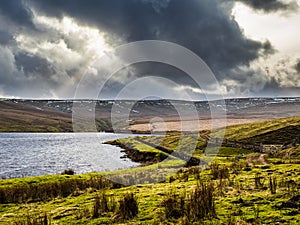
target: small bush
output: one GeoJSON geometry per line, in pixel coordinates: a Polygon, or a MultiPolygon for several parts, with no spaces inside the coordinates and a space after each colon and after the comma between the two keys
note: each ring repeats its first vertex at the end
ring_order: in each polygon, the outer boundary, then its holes
{"type": "Polygon", "coordinates": [[[72,169],[68,169],[64,170],[61,174],[64,175],[74,175],[75,173],[76,172],[72,169]]]}
{"type": "Polygon", "coordinates": [[[203,183],[197,186],[192,192],[188,198],[185,198],[185,196],[179,196],[173,193],[167,195],[166,199],[161,203],[165,210],[165,217],[168,219],[173,218],[177,218],[175,219],[181,218],[181,224],[188,224],[194,222],[196,222],[208,217],[215,217],[216,215],[214,200],[214,188],[212,183],[206,184],[208,183],[203,183]]]}
{"type": "Polygon", "coordinates": [[[101,214],[107,212],[111,212],[115,211],[116,205],[115,200],[111,198],[109,199],[105,192],[101,192],[100,196],[98,195],[95,196],[94,201],[93,209],[93,213],[92,217],[94,218],[98,218],[101,214]]]}
{"type": "Polygon", "coordinates": [[[215,179],[224,179],[229,178],[229,170],[227,166],[226,165],[222,165],[214,163],[210,165],[211,173],[211,174],[214,180],[215,179]]]}
{"type": "Polygon", "coordinates": [[[125,194],[124,198],[119,201],[119,206],[116,212],[115,213],[115,220],[118,221],[123,221],[131,219],[135,217],[138,213],[138,204],[137,199],[134,195],[133,193],[128,193],[126,194],[125,194]]]}
{"type": "Polygon", "coordinates": [[[187,202],[186,207],[186,213],[191,221],[198,221],[203,219],[206,217],[214,217],[216,214],[214,200],[214,188],[211,182],[210,184],[203,183],[201,185],[197,185],[197,186],[190,196],[187,202]]]}
{"type": "Polygon", "coordinates": [[[183,216],[184,214],[184,197],[175,195],[177,194],[172,193],[168,193],[166,199],[163,200],[162,205],[164,207],[165,211],[165,216],[167,219],[172,218],[179,218],[183,216]]]}

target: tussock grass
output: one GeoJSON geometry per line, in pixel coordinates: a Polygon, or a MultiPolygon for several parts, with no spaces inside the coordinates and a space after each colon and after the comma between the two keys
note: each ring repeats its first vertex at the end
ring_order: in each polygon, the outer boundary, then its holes
{"type": "Polygon", "coordinates": [[[139,210],[138,207],[138,202],[136,196],[132,193],[126,193],[124,197],[119,201],[119,205],[118,208],[115,213],[114,218],[115,221],[125,221],[133,218],[136,216],[137,216],[139,210]]]}
{"type": "Polygon", "coordinates": [[[190,223],[204,220],[206,218],[215,217],[216,213],[214,200],[215,196],[214,191],[214,187],[213,183],[206,183],[202,182],[204,183],[199,184],[193,189],[189,195],[184,194],[182,195],[178,195],[173,191],[167,194],[166,198],[162,202],[162,206],[164,207],[165,215],[166,219],[176,218],[176,219],[180,218],[186,222],[184,223],[190,223]]]}
{"type": "Polygon", "coordinates": [[[93,207],[92,218],[98,218],[104,213],[111,212],[115,212],[117,203],[115,199],[115,198],[107,196],[107,195],[105,191],[101,191],[101,193],[95,195],[93,207]]]}
{"type": "Polygon", "coordinates": [[[218,164],[216,163],[212,163],[210,166],[211,174],[213,179],[225,179],[229,178],[229,168],[225,165],[218,164]]]}
{"type": "Polygon", "coordinates": [[[42,215],[27,215],[25,219],[18,219],[13,222],[13,225],[51,225],[51,220],[47,214],[45,213],[42,215]]]}
{"type": "Polygon", "coordinates": [[[71,179],[63,181],[52,182],[40,184],[26,184],[18,186],[8,186],[0,187],[0,204],[17,203],[22,203],[42,201],[47,201],[53,199],[57,197],[66,197],[76,192],[90,188],[96,189],[98,190],[108,188],[114,188],[114,183],[108,180],[103,177],[97,178],[91,178],[86,180],[82,179],[71,179]]]}

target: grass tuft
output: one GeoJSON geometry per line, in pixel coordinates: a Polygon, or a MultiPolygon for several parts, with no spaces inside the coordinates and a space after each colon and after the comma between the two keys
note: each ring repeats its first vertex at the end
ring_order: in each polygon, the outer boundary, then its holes
{"type": "Polygon", "coordinates": [[[119,206],[115,213],[115,215],[114,217],[116,221],[125,221],[133,218],[137,216],[138,212],[138,204],[136,196],[132,193],[129,193],[125,194],[124,198],[119,201],[119,206]]]}

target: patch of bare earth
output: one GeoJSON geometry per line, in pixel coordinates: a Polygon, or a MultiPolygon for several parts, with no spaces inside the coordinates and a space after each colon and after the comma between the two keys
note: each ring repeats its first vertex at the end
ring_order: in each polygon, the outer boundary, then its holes
{"type": "Polygon", "coordinates": [[[246,160],[249,167],[250,166],[252,167],[258,164],[263,165],[269,164],[268,163],[268,161],[265,154],[256,154],[254,155],[248,156],[246,160]]]}

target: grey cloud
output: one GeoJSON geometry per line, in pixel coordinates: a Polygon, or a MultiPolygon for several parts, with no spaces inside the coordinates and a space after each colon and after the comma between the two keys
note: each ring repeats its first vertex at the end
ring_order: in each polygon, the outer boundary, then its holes
{"type": "Polygon", "coordinates": [[[6,45],[10,44],[13,40],[13,35],[8,32],[1,30],[0,31],[0,45],[6,45]]]}
{"type": "Polygon", "coordinates": [[[13,77],[12,76],[14,72],[14,57],[12,52],[6,47],[1,47],[0,45],[0,70],[1,84],[5,83],[11,80],[12,80],[13,77]]]}
{"type": "Polygon", "coordinates": [[[151,3],[154,10],[158,13],[160,13],[163,9],[167,8],[169,3],[172,0],[142,0],[142,2],[149,3],[151,3]]]}
{"type": "Polygon", "coordinates": [[[53,97],[53,90],[56,90],[65,84],[55,81],[52,76],[55,74],[48,74],[47,68],[48,67],[44,64],[46,60],[32,56],[28,56],[17,58],[21,56],[19,55],[14,57],[13,53],[7,48],[3,49],[0,48],[1,52],[0,57],[0,93],[9,96],[13,96],[27,98],[38,98],[36,97],[45,98],[53,97]],[[36,64],[32,64],[31,60],[37,60],[36,64]]]}
{"type": "Polygon", "coordinates": [[[20,52],[15,55],[15,61],[16,67],[20,70],[24,71],[25,74],[36,74],[39,76],[44,76],[45,78],[50,77],[50,76],[55,74],[56,72],[55,70],[47,60],[43,58],[24,52],[20,52]]]}
{"type": "Polygon", "coordinates": [[[299,97],[300,89],[299,87],[281,87],[275,79],[271,79],[270,81],[266,83],[263,89],[258,92],[254,93],[258,96],[274,97],[287,96],[292,96],[299,97]]]}
{"type": "Polygon", "coordinates": [[[286,11],[293,11],[297,10],[299,6],[298,5],[296,1],[291,1],[273,0],[235,0],[241,2],[257,10],[259,10],[267,12],[286,11]]]}
{"type": "Polygon", "coordinates": [[[300,59],[298,59],[298,61],[296,65],[295,64],[295,68],[298,74],[299,73],[300,75],[300,59]]]}
{"type": "Polygon", "coordinates": [[[22,0],[10,0],[6,1],[1,1],[0,6],[0,13],[10,20],[11,21],[12,21],[18,25],[28,27],[34,27],[33,22],[32,23],[33,16],[32,12],[27,4],[22,0]]]}
{"type": "Polygon", "coordinates": [[[280,60],[275,64],[271,67],[266,67],[266,71],[270,80],[272,80],[274,85],[276,83],[277,86],[281,88],[299,88],[300,86],[300,74],[297,67],[298,67],[299,61],[289,57],[285,57],[285,58],[280,60]]]}

